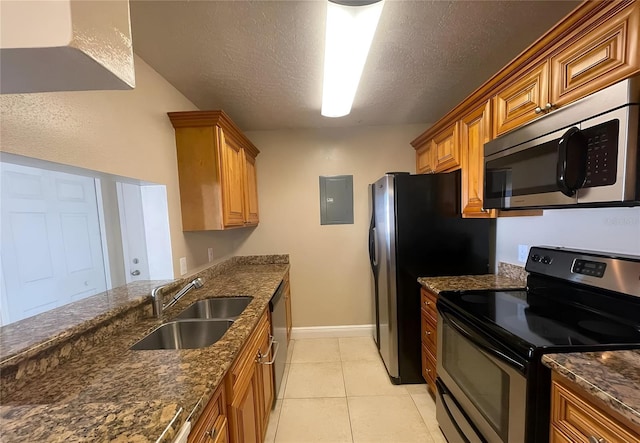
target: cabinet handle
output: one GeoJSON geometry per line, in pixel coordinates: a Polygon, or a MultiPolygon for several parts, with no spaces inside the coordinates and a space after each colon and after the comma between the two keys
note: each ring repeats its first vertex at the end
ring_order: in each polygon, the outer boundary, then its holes
{"type": "Polygon", "coordinates": [[[590,443],[606,443],[604,439],[605,438],[600,438],[593,436],[589,436],[588,440],[589,442],[590,443]]]}
{"type": "Polygon", "coordinates": [[[425,306],[429,306],[430,304],[430,302],[428,301],[424,301],[425,306]]]}
{"type": "Polygon", "coordinates": [[[538,106],[539,107],[536,107],[534,111],[536,113],[534,114],[539,114],[543,112],[543,109],[542,108],[538,106]]]}
{"type": "Polygon", "coordinates": [[[427,373],[431,373],[431,369],[427,368],[426,371],[427,369],[427,373]]]}
{"type": "Polygon", "coordinates": [[[210,439],[214,440],[217,433],[217,431],[215,427],[215,426],[210,430],[205,433],[206,437],[207,435],[210,439]]]}
{"type": "Polygon", "coordinates": [[[431,331],[425,331],[425,333],[428,337],[429,336],[431,335],[431,331]]]}
{"type": "Polygon", "coordinates": [[[553,105],[551,103],[547,103],[545,106],[544,110],[548,112],[549,111],[553,108],[553,105]]]}

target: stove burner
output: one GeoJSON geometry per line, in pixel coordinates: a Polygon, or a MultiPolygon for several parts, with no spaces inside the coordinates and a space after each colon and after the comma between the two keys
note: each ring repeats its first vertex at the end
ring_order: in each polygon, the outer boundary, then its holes
{"type": "Polygon", "coordinates": [[[488,299],[486,295],[472,294],[463,294],[461,297],[462,300],[467,302],[479,304],[486,304],[488,299]]]}
{"type": "Polygon", "coordinates": [[[578,326],[588,331],[606,336],[615,337],[624,337],[637,334],[637,331],[630,327],[620,324],[616,324],[602,320],[584,320],[578,322],[578,326]]]}

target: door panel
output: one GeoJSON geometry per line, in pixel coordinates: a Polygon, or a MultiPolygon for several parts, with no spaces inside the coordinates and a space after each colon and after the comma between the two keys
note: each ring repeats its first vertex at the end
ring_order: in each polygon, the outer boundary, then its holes
{"type": "Polygon", "coordinates": [[[2,204],[1,211],[2,233],[2,261],[4,281],[3,315],[7,322],[13,322],[106,290],[101,237],[98,217],[94,178],[87,177],[5,163],[1,163],[2,177],[2,204]]]}

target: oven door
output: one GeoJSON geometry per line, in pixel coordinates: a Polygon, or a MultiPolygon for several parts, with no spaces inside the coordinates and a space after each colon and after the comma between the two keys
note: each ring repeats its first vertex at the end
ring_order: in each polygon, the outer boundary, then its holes
{"type": "Polygon", "coordinates": [[[547,135],[485,157],[484,207],[502,209],[529,207],[535,207],[578,204],[576,195],[569,197],[562,192],[557,183],[558,144],[568,129],[563,129],[547,135]]]}
{"type": "Polygon", "coordinates": [[[510,352],[455,316],[451,311],[438,305],[440,316],[438,327],[438,341],[437,374],[440,380],[438,392],[436,414],[438,422],[449,443],[487,442],[492,443],[521,443],[525,441],[526,380],[527,361],[510,352]]]}

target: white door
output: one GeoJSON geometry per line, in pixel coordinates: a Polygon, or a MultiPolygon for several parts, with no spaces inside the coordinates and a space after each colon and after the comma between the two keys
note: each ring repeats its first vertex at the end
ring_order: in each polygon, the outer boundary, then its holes
{"type": "Polygon", "coordinates": [[[2,307],[2,314],[10,323],[95,294],[106,290],[105,276],[94,179],[87,177],[0,162],[2,177],[1,233],[4,301],[8,304],[2,307]]]}
{"type": "Polygon", "coordinates": [[[141,186],[132,184],[119,182],[116,183],[118,200],[125,267],[125,277],[127,283],[140,280],[149,280],[149,265],[147,255],[147,248],[145,230],[145,225],[142,200],[141,186]]]}

